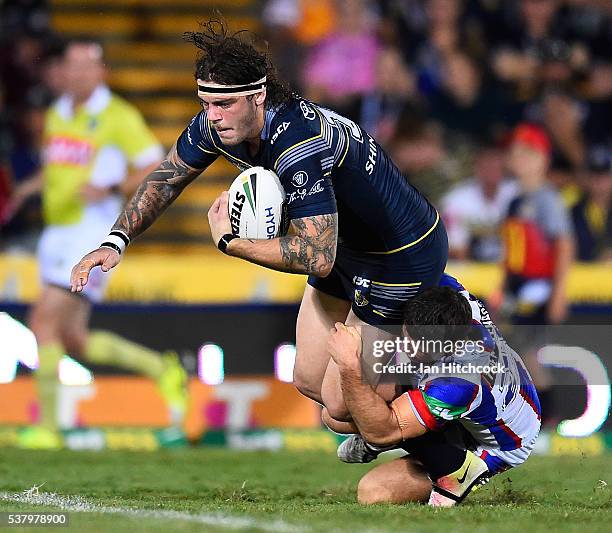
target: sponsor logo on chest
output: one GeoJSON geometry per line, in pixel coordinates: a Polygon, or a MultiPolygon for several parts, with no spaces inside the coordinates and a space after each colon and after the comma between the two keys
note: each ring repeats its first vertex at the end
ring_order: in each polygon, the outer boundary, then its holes
{"type": "Polygon", "coordinates": [[[280,125],[279,125],[272,136],[270,144],[273,145],[274,143],[281,134],[286,131],[290,124],[290,122],[284,122],[280,125]]]}
{"type": "Polygon", "coordinates": [[[368,159],[365,166],[365,169],[368,174],[371,175],[374,169],[376,163],[377,153],[377,149],[376,144],[372,137],[369,137],[369,148],[368,159]]]}
{"type": "Polygon", "coordinates": [[[59,164],[81,166],[86,166],[90,164],[95,151],[95,147],[91,142],[84,140],[61,136],[52,136],[48,142],[45,151],[45,160],[46,164],[59,164]]]}

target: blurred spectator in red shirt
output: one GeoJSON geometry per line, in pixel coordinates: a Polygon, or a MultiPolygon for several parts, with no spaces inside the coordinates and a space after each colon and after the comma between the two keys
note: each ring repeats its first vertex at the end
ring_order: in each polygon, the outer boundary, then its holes
{"type": "Polygon", "coordinates": [[[573,234],[570,219],[559,193],[547,181],[547,174],[550,162],[550,141],[545,131],[535,125],[521,124],[516,128],[509,152],[509,168],[518,179],[520,190],[519,195],[511,201],[503,227],[504,245],[504,288],[510,300],[514,302],[514,323],[542,324],[563,322],[567,313],[566,287],[568,271],[572,261],[573,249],[573,234]]]}
{"type": "Polygon", "coordinates": [[[550,164],[551,148],[550,139],[541,127],[523,123],[516,128],[509,151],[509,168],[516,175],[520,189],[518,196],[511,201],[503,227],[504,256],[503,267],[503,286],[504,296],[498,300],[492,299],[492,308],[497,310],[501,299],[515,327],[512,331],[512,342],[517,346],[536,385],[542,406],[542,419],[544,426],[556,423],[552,378],[549,371],[538,362],[537,353],[543,342],[543,324],[558,324],[564,321],[568,313],[567,292],[567,278],[573,258],[573,232],[569,216],[558,191],[547,182],[547,174],[550,164]]]}

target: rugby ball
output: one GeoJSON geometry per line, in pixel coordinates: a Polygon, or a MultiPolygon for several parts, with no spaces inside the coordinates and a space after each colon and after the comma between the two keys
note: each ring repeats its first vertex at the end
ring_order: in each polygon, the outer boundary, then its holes
{"type": "Polygon", "coordinates": [[[228,211],[233,234],[241,238],[260,239],[271,239],[286,233],[285,200],[285,192],[277,175],[273,172],[262,167],[253,167],[242,172],[232,183],[229,190],[229,196],[228,211]]]}

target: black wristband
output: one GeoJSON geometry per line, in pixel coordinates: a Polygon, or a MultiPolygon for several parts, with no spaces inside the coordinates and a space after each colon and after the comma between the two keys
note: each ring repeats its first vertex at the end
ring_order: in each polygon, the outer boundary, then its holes
{"type": "Polygon", "coordinates": [[[121,230],[112,230],[100,247],[106,247],[114,250],[121,255],[122,255],[128,245],[129,245],[130,241],[129,237],[121,230]]]}
{"type": "Polygon", "coordinates": [[[100,246],[100,248],[105,247],[111,249],[115,251],[120,255],[122,255],[122,251],[120,247],[115,244],[111,242],[105,241],[100,246]]]}
{"type": "Polygon", "coordinates": [[[223,235],[220,239],[217,245],[218,249],[225,254],[227,254],[227,247],[229,243],[230,242],[235,239],[240,237],[230,233],[223,235]]]}
{"type": "Polygon", "coordinates": [[[124,243],[126,248],[130,243],[130,240],[128,236],[122,231],[116,230],[112,230],[109,235],[110,236],[114,236],[120,238],[124,243]]]}

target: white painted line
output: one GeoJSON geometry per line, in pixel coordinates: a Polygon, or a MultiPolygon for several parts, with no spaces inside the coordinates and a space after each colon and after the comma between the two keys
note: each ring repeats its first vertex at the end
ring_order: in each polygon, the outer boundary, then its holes
{"type": "Polygon", "coordinates": [[[300,526],[296,526],[280,520],[274,520],[268,521],[246,516],[234,516],[221,513],[197,514],[171,510],[152,510],[102,505],[86,500],[79,496],[57,494],[37,491],[39,487],[35,487],[22,493],[14,493],[0,492],[0,500],[11,502],[55,507],[65,512],[94,513],[123,515],[132,517],[168,520],[177,520],[233,529],[257,529],[277,533],[291,533],[306,532],[311,529],[300,526]]]}

